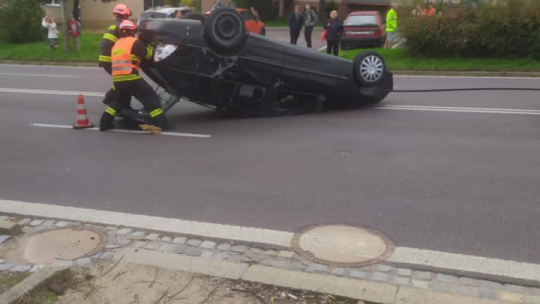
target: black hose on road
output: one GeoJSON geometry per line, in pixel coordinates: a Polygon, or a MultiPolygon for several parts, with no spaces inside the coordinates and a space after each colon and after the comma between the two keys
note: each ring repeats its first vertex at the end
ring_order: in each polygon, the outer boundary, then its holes
{"type": "Polygon", "coordinates": [[[462,88],[440,89],[427,89],[419,90],[421,89],[407,90],[393,90],[390,92],[401,93],[416,93],[439,92],[445,92],[468,91],[540,91],[540,88],[496,88],[490,87],[492,88],[462,88]]]}

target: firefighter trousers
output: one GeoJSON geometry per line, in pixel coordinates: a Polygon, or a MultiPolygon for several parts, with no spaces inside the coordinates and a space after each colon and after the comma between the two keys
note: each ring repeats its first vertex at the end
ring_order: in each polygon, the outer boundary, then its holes
{"type": "Polygon", "coordinates": [[[160,105],[160,99],[153,89],[143,78],[135,80],[114,83],[116,97],[112,104],[108,106],[100,121],[100,130],[106,130],[111,128],[114,120],[114,116],[118,115],[121,109],[129,105],[132,96],[141,102],[156,126],[166,130],[167,126],[167,122],[163,111],[160,105]]]}

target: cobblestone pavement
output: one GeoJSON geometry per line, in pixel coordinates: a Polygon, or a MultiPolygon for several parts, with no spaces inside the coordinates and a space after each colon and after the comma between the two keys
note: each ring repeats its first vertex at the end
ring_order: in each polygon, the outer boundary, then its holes
{"type": "MultiPolygon", "coordinates": [[[[156,232],[151,232],[123,227],[104,226],[77,222],[47,220],[49,219],[18,218],[0,215],[0,221],[16,221],[21,226],[24,233],[30,233],[48,229],[76,226],[85,226],[104,230],[109,237],[104,251],[98,253],[93,256],[72,261],[58,261],[54,264],[65,266],[90,264],[93,260],[108,258],[115,251],[123,247],[140,248],[163,252],[242,263],[258,264],[285,269],[304,272],[319,273],[336,276],[412,287],[457,295],[484,298],[509,302],[520,303],[540,304],[540,288],[505,284],[493,281],[483,280],[404,268],[398,268],[384,263],[360,268],[334,267],[312,262],[291,251],[268,248],[253,247],[246,244],[238,244],[200,238],[156,232]]],[[[44,265],[16,265],[0,259],[0,271],[22,272],[39,270],[44,265]]],[[[0,247],[13,239],[7,235],[0,235],[0,247]]]]}

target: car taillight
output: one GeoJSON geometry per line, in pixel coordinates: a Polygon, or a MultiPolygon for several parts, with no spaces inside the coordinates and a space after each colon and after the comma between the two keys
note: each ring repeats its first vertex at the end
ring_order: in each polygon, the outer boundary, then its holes
{"type": "Polygon", "coordinates": [[[172,44],[162,43],[158,43],[155,50],[154,57],[154,62],[158,62],[165,59],[173,53],[178,47],[178,45],[172,44]]]}

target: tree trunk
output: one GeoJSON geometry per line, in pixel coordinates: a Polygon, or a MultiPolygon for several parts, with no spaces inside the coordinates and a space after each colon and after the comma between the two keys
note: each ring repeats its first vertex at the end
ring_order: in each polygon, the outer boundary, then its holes
{"type": "Polygon", "coordinates": [[[60,3],[61,7],[62,23],[62,35],[64,42],[64,50],[67,52],[71,51],[70,50],[70,43],[68,35],[68,17],[67,0],[61,0],[60,3]]]}
{"type": "Polygon", "coordinates": [[[72,14],[75,18],[75,20],[79,20],[80,16],[79,15],[79,9],[78,11],[79,4],[79,0],[73,0],[73,5],[72,14]]]}
{"type": "Polygon", "coordinates": [[[325,0],[319,0],[318,15],[320,21],[323,22],[325,21],[325,0]]]}

